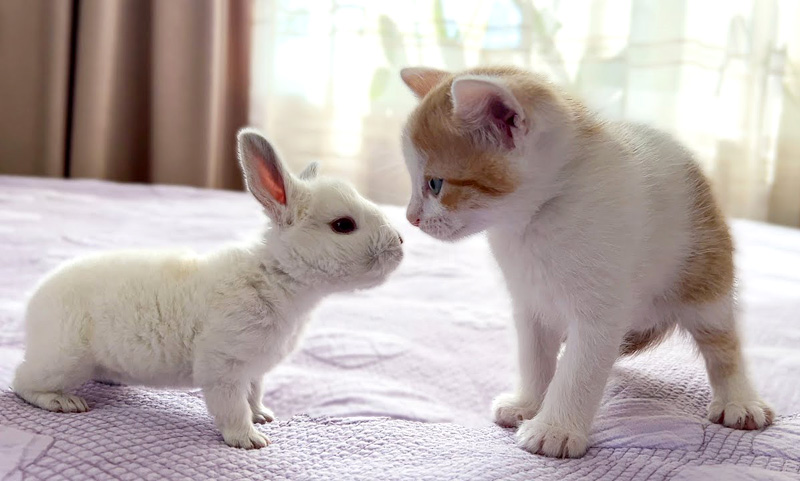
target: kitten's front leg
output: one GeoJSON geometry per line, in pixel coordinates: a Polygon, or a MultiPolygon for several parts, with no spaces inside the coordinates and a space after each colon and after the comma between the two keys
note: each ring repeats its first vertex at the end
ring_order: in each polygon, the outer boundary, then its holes
{"type": "Polygon", "coordinates": [[[556,367],[558,351],[561,343],[561,337],[552,329],[545,324],[542,315],[538,313],[530,314],[526,307],[515,308],[514,316],[515,320],[518,348],[519,379],[516,391],[504,393],[497,397],[491,405],[495,422],[503,427],[516,427],[524,421],[533,418],[539,410],[546,391],[553,377],[556,367]]]}
{"type": "Polygon", "coordinates": [[[255,423],[262,424],[274,421],[275,417],[273,412],[262,404],[263,392],[263,382],[262,377],[259,376],[250,382],[250,388],[248,394],[248,403],[252,412],[252,422],[255,423]]]}
{"type": "Polygon", "coordinates": [[[594,318],[579,319],[572,322],[569,327],[565,350],[538,414],[533,419],[523,422],[517,432],[518,443],[526,450],[552,457],[581,457],[588,448],[588,438],[593,418],[600,403],[610,370],[618,354],[619,348],[625,329],[619,319],[626,319],[628,312],[615,309],[605,311],[604,316],[594,312],[594,318]]]}

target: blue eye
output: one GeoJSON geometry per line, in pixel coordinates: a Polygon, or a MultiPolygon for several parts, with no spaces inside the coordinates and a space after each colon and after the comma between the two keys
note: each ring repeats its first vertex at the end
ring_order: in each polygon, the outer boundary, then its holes
{"type": "Polygon", "coordinates": [[[430,189],[434,195],[438,195],[441,190],[443,183],[443,179],[439,178],[437,179],[433,179],[433,178],[428,181],[428,185],[430,189]]]}

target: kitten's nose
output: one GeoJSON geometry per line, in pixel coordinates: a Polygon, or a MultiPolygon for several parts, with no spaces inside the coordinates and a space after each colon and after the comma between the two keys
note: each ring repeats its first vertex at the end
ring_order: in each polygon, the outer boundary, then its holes
{"type": "Polygon", "coordinates": [[[417,205],[414,203],[410,203],[406,211],[406,216],[408,221],[413,225],[418,227],[421,221],[420,216],[421,218],[421,210],[422,212],[421,206],[417,205]]]}

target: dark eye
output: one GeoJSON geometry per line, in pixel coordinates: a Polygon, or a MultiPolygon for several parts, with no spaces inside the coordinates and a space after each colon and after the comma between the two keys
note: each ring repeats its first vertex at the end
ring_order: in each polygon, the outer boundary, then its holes
{"type": "Polygon", "coordinates": [[[428,185],[431,191],[434,195],[438,195],[441,190],[443,183],[443,179],[440,178],[436,179],[433,178],[428,181],[428,185]]]}
{"type": "Polygon", "coordinates": [[[336,219],[330,223],[330,225],[333,231],[342,234],[348,234],[356,230],[357,227],[355,222],[352,218],[348,217],[342,217],[336,219]]]}

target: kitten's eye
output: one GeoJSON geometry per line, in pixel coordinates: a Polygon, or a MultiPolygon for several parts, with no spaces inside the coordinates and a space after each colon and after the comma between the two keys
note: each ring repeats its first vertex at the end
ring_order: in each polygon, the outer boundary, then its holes
{"type": "Polygon", "coordinates": [[[348,234],[356,230],[357,228],[355,221],[349,217],[342,217],[336,219],[330,223],[331,228],[334,232],[342,234],[348,234]]]}
{"type": "Polygon", "coordinates": [[[441,190],[443,183],[443,179],[439,178],[437,179],[433,179],[433,178],[428,181],[428,185],[430,189],[434,195],[438,195],[441,190]]]}

